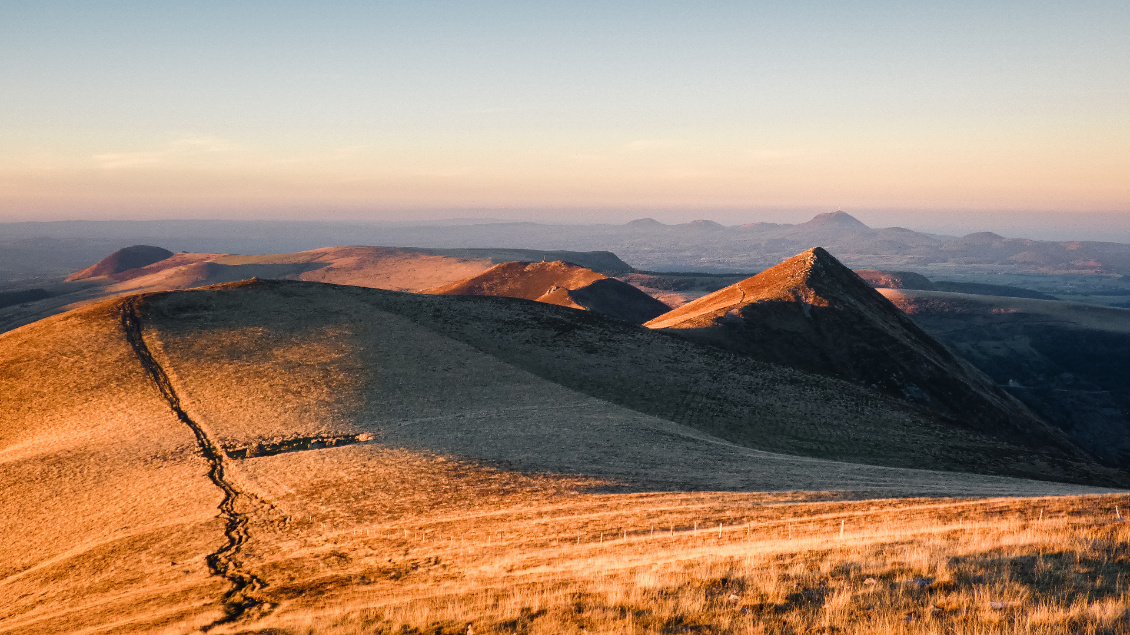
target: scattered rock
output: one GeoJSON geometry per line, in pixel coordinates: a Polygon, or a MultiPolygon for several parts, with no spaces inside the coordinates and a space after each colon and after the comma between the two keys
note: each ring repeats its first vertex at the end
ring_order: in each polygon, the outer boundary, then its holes
{"type": "Polygon", "coordinates": [[[1021,603],[1014,601],[989,601],[989,607],[993,610],[1004,610],[1018,606],[1021,603]]]}
{"type": "Polygon", "coordinates": [[[927,588],[932,585],[934,580],[931,578],[920,577],[916,577],[907,582],[907,586],[913,587],[918,589],[922,589],[927,588]]]}

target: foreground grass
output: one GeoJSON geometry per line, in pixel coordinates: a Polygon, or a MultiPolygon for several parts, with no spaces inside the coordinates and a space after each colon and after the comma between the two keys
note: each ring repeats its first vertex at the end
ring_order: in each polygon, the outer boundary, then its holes
{"type": "Polygon", "coordinates": [[[785,501],[739,494],[650,494],[646,495],[584,495],[559,503],[454,519],[435,519],[419,526],[355,528],[339,536],[336,544],[302,557],[322,563],[321,576],[303,576],[318,583],[272,590],[278,610],[255,626],[299,633],[800,633],[1130,633],[1130,527],[1118,517],[1130,504],[1130,496],[1107,496],[991,500],[785,501]]]}

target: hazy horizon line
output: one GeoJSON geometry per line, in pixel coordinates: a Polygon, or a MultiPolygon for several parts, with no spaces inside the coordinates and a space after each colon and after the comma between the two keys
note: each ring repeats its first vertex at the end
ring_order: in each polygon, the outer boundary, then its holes
{"type": "Polygon", "coordinates": [[[757,223],[800,225],[821,214],[843,211],[873,229],[900,227],[923,233],[957,236],[983,232],[997,233],[1008,238],[1024,238],[1042,240],[1083,240],[1107,242],[1130,242],[1130,212],[1027,211],[1023,212],[921,210],[872,208],[867,210],[848,210],[821,208],[764,209],[710,207],[697,209],[647,208],[594,208],[581,211],[574,208],[472,208],[418,211],[400,210],[366,214],[341,210],[323,213],[326,217],[311,219],[310,213],[278,212],[269,216],[233,214],[138,217],[134,215],[100,218],[82,215],[56,218],[0,218],[0,225],[91,223],[242,223],[264,225],[276,224],[347,225],[412,227],[505,224],[521,223],[549,226],[622,226],[634,220],[649,218],[670,226],[709,220],[730,228],[757,223]]]}

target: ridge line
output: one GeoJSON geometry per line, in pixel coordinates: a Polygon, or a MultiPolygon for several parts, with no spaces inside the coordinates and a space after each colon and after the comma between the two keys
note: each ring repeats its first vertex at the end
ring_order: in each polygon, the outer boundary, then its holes
{"type": "Polygon", "coordinates": [[[218,508],[220,517],[224,519],[227,544],[207,556],[206,561],[213,574],[225,578],[234,586],[221,597],[226,612],[223,617],[203,627],[205,632],[216,626],[233,622],[241,618],[248,611],[257,608],[268,613],[274,606],[256,598],[252,595],[267,585],[261,578],[243,568],[235,557],[249,538],[247,527],[249,520],[247,515],[236,510],[236,499],[246,495],[226,479],[223,449],[184,410],[168,375],[155,358],[143,338],[141,320],[137,310],[138,296],[125,299],[122,305],[121,320],[126,339],[143,368],[155,384],[167,404],[178,419],[192,430],[201,453],[210,466],[208,477],[223,493],[224,497],[218,508]]]}

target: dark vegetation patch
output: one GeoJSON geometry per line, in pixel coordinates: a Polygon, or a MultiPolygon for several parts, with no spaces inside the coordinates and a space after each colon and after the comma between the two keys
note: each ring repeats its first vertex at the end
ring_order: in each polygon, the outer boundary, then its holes
{"type": "Polygon", "coordinates": [[[0,308],[31,302],[48,298],[51,295],[45,289],[39,288],[25,290],[4,292],[0,292],[0,308]]]}
{"type": "Polygon", "coordinates": [[[275,442],[261,442],[254,445],[240,447],[224,445],[223,449],[226,455],[233,459],[245,459],[266,456],[271,456],[284,453],[329,448],[361,443],[371,440],[371,435],[364,434],[325,436],[301,437],[275,442]]]}

